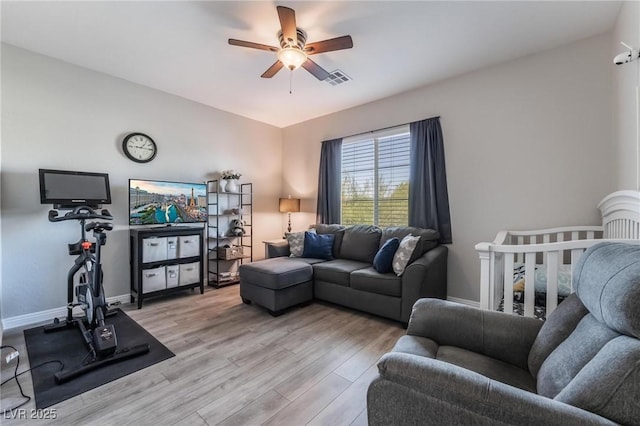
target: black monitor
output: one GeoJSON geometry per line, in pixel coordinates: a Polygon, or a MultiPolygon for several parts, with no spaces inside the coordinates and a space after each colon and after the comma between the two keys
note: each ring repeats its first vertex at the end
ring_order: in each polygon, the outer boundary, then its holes
{"type": "Polygon", "coordinates": [[[96,207],[101,204],[111,204],[111,198],[108,174],[104,173],[98,173],[70,171],[39,169],[40,194],[41,204],[53,204],[55,208],[71,208],[84,205],[92,207],[96,207]]]}

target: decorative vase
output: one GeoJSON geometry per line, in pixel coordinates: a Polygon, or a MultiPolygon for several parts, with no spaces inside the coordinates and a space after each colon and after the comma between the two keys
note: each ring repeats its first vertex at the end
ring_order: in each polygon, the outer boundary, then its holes
{"type": "Polygon", "coordinates": [[[239,184],[237,179],[228,179],[225,188],[226,192],[229,192],[234,193],[239,192],[240,189],[239,184]]]}
{"type": "Polygon", "coordinates": [[[225,180],[220,180],[219,184],[218,185],[219,192],[222,193],[226,192],[226,189],[225,189],[227,181],[225,180]]]}

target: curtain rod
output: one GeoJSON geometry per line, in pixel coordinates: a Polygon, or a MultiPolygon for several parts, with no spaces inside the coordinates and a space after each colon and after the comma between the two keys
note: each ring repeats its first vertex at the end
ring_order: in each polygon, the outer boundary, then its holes
{"type": "MultiPolygon", "coordinates": [[[[341,139],[344,139],[352,137],[366,134],[370,133],[374,133],[393,128],[408,125],[412,123],[413,122],[406,122],[408,123],[404,123],[385,127],[369,131],[362,132],[346,136],[341,137],[341,139]]],[[[432,117],[427,118],[429,119],[436,118],[440,118],[440,116],[436,116],[432,117]]],[[[421,121],[423,120],[419,120],[417,121],[421,121]]]]}

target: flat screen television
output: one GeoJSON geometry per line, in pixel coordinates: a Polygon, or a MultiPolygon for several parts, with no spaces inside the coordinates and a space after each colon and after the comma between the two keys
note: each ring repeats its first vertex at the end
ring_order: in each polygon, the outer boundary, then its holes
{"type": "Polygon", "coordinates": [[[150,180],[129,179],[129,205],[130,209],[129,221],[130,225],[147,225],[207,222],[207,189],[205,183],[192,183],[150,180]]]}
{"type": "Polygon", "coordinates": [[[101,204],[111,204],[111,198],[108,173],[99,173],[43,169],[39,169],[40,195],[41,204],[53,204],[55,208],[72,208],[83,205],[95,207],[101,204]]]}

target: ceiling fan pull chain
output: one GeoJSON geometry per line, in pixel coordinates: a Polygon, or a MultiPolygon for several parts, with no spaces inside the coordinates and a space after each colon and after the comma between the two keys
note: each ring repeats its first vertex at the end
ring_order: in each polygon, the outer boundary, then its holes
{"type": "Polygon", "coordinates": [[[293,70],[290,70],[290,94],[292,94],[292,84],[293,70]]]}

